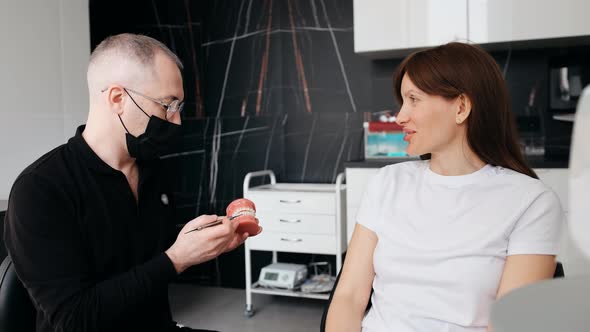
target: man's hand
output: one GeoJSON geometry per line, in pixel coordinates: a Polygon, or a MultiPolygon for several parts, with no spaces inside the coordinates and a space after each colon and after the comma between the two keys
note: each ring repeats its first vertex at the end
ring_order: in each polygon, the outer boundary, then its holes
{"type": "MultiPolygon", "coordinates": [[[[242,234],[235,233],[233,238],[225,252],[229,252],[229,251],[233,250],[239,246],[244,243],[244,241],[251,235],[247,232],[242,234]]],[[[252,234],[253,236],[256,235],[260,234],[262,231],[262,227],[259,226],[259,230],[256,234],[252,234]]],[[[234,221],[230,221],[234,223],[235,223],[237,228],[237,226],[238,222],[234,221]]],[[[259,222],[257,218],[255,219],[258,225],[260,223],[259,222]]]]}
{"type": "Polygon", "coordinates": [[[202,229],[198,231],[188,232],[198,227],[213,222],[219,218],[215,215],[202,215],[197,218],[192,220],[185,225],[180,232],[176,241],[166,252],[173,263],[177,273],[180,273],[189,267],[195,265],[208,261],[218,256],[223,253],[234,249],[243,243],[249,235],[246,233],[241,235],[236,233],[238,223],[229,221],[226,217],[221,217],[222,223],[218,225],[202,229]]]}

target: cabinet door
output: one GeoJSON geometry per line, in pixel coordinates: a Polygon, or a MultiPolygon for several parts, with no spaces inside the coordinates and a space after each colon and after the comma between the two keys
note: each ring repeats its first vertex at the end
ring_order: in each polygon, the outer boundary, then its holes
{"type": "Polygon", "coordinates": [[[371,52],[386,50],[403,49],[408,47],[407,20],[407,10],[408,0],[354,0],[353,5],[354,47],[356,53],[371,52]]]}
{"type": "Polygon", "coordinates": [[[467,41],[467,0],[409,0],[407,5],[408,13],[407,12],[409,26],[407,26],[408,38],[408,48],[414,48],[436,46],[453,41],[467,41]]]}
{"type": "Polygon", "coordinates": [[[467,0],[354,0],[354,36],[355,52],[360,53],[425,47],[438,45],[456,40],[467,40],[467,0]]]}
{"type": "Polygon", "coordinates": [[[590,10],[590,1],[584,0],[517,0],[468,0],[469,40],[475,43],[488,43],[542,39],[590,35],[590,22],[587,18],[587,14],[590,10]]]}

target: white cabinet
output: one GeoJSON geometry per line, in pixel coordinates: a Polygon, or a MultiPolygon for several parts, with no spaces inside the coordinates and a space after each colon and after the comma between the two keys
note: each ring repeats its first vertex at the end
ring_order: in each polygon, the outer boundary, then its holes
{"type": "Polygon", "coordinates": [[[587,14],[590,10],[590,1],[584,0],[517,0],[468,0],[469,11],[469,41],[476,43],[490,43],[571,37],[590,35],[590,21],[587,14]]]}
{"type": "Polygon", "coordinates": [[[277,263],[277,252],[311,253],[336,255],[336,273],[342,268],[342,256],[347,247],[345,214],[346,208],[344,178],[344,173],[338,176],[335,184],[285,183],[277,183],[273,172],[266,170],[247,174],[244,181],[244,197],[254,202],[256,206],[256,214],[263,229],[262,233],[247,240],[245,246],[246,278],[246,317],[253,314],[251,294],[254,293],[323,299],[328,299],[329,294],[321,294],[305,293],[294,291],[263,288],[252,282],[251,259],[251,251],[256,250],[269,251],[273,252],[273,263],[277,263]],[[271,184],[254,187],[250,188],[250,182],[253,177],[270,176],[271,184]]]}
{"type": "Polygon", "coordinates": [[[406,6],[408,1],[374,0],[367,1],[353,0],[354,47],[355,53],[363,53],[396,49],[403,49],[408,47],[407,25],[407,14],[406,6]]]}
{"type": "Polygon", "coordinates": [[[407,27],[408,37],[408,46],[412,48],[427,46],[434,46],[451,41],[467,41],[467,17],[466,4],[467,0],[406,0],[408,3],[407,11],[408,21],[411,25],[407,27]]]}
{"type": "Polygon", "coordinates": [[[395,55],[403,55],[414,49],[434,46],[453,41],[468,41],[479,44],[525,41],[586,36],[590,36],[590,21],[586,18],[590,10],[590,1],[582,0],[443,0],[354,0],[353,12],[354,20],[354,47],[356,53],[395,55]]]}
{"type": "Polygon", "coordinates": [[[467,40],[467,11],[466,0],[354,0],[354,47],[356,53],[368,53],[386,50],[405,49],[437,45],[455,40],[467,40]]]}

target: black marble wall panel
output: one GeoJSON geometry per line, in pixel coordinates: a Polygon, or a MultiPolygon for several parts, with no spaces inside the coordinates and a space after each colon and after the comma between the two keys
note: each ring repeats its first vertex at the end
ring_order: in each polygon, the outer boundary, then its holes
{"type": "MultiPolygon", "coordinates": [[[[352,0],[133,0],[122,2],[111,0],[90,0],[90,8],[92,48],[108,35],[124,32],[144,33],[162,41],[181,57],[185,67],[183,74],[187,104],[183,117],[183,142],[173,154],[164,158],[170,171],[178,174],[177,184],[178,210],[176,223],[182,223],[200,214],[211,213],[223,214],[226,205],[235,198],[242,196],[242,181],[247,172],[271,168],[282,182],[333,182],[346,161],[363,158],[362,124],[364,113],[398,109],[393,96],[392,75],[401,58],[373,61],[354,53],[352,0]]],[[[553,57],[573,54],[590,56],[590,47],[524,50],[499,50],[491,53],[504,70],[512,98],[513,111],[521,115],[529,103],[532,89],[536,89],[535,108],[543,114],[549,128],[547,142],[552,145],[552,137],[568,136],[571,125],[553,121],[548,106],[548,69],[553,57]]],[[[194,279],[232,287],[244,287],[243,252],[238,250],[200,267],[193,274],[194,279]]],[[[262,254],[253,264],[259,268],[270,259],[262,254]]],[[[554,145],[569,144],[558,139],[554,145]]]]}

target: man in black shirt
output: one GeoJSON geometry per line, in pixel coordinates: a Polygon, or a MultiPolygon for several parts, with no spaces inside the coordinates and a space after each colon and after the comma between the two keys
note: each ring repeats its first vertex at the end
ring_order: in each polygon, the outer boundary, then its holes
{"type": "Polygon", "coordinates": [[[216,220],[218,216],[204,215],[190,221],[177,235],[172,222],[173,198],[167,174],[161,171],[158,158],[180,130],[180,113],[184,97],[180,61],[167,47],[150,37],[128,34],[108,37],[96,48],[91,57],[87,73],[90,105],[87,124],[78,128],[76,135],[65,144],[49,152],[24,170],[14,183],[5,220],[5,242],[18,275],[27,289],[37,310],[37,331],[173,331],[178,328],[172,320],[168,299],[168,283],[188,267],[207,261],[242,244],[249,234],[239,235],[235,232],[237,225],[224,217],[220,225],[193,232],[187,231],[216,220]]]}

